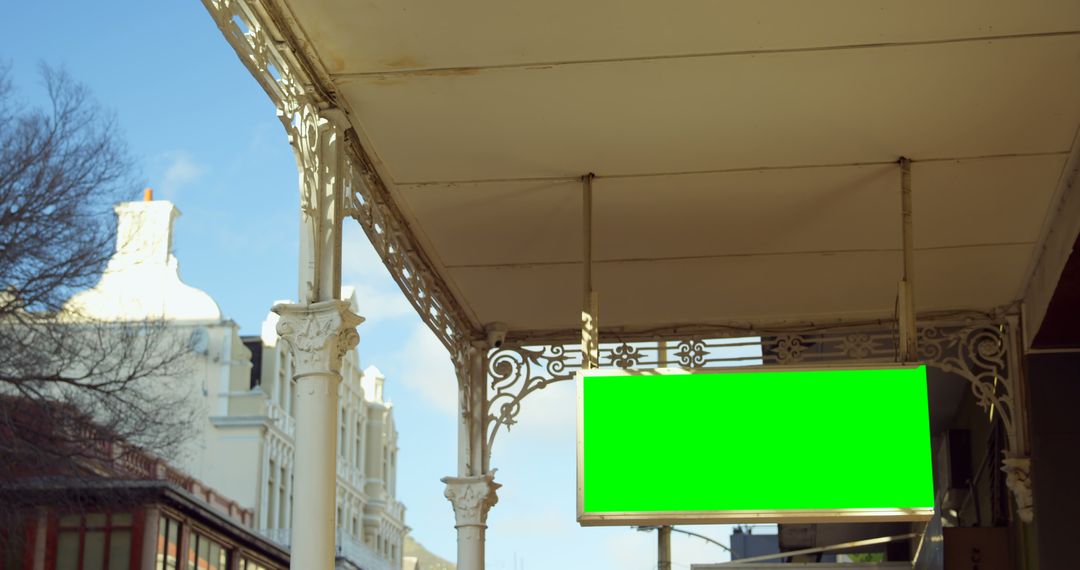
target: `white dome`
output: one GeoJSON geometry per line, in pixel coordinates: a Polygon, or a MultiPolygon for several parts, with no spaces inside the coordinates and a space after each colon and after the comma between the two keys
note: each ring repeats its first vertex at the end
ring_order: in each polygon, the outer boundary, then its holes
{"type": "Polygon", "coordinates": [[[75,295],[65,307],[76,316],[111,321],[127,321],[153,319],[194,322],[221,322],[222,315],[217,303],[205,292],[185,284],[180,279],[177,260],[171,253],[172,224],[179,212],[172,203],[166,201],[127,202],[117,206],[118,224],[117,250],[97,285],[91,289],[75,295]]]}

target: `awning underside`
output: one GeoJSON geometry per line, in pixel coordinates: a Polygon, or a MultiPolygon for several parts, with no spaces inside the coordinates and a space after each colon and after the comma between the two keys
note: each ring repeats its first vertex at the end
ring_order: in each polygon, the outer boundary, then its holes
{"type": "Polygon", "coordinates": [[[882,316],[892,314],[900,271],[900,209],[898,156],[912,157],[918,310],[990,309],[1020,299],[1080,123],[1080,3],[989,1],[877,3],[858,1],[703,1],[678,4],[562,1],[538,3],[403,1],[295,0],[282,6],[329,76],[349,117],[418,240],[475,326],[500,320],[519,332],[576,329],[581,305],[581,174],[595,172],[595,287],[600,294],[602,326],[642,329],[668,325],[882,316]]]}

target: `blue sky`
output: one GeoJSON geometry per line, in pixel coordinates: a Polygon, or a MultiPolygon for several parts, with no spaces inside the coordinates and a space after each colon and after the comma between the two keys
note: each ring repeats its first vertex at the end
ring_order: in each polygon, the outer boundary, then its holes
{"type": "MultiPolygon", "coordinates": [[[[183,214],[177,223],[174,247],[184,281],[211,294],[228,317],[239,323],[244,334],[256,334],[274,300],[295,298],[297,246],[297,173],[292,153],[269,99],[241,64],[199,1],[46,1],[9,3],[0,19],[0,61],[11,62],[15,85],[29,102],[41,100],[37,63],[62,66],[91,89],[99,102],[115,111],[142,178],[162,198],[174,201],[183,214]]],[[[413,312],[355,223],[346,221],[343,280],[358,289],[361,312],[368,320],[361,328],[360,358],[364,366],[375,364],[385,373],[400,435],[398,490],[415,537],[433,551],[453,561],[456,547],[452,513],[439,478],[455,471],[454,380],[446,353],[413,312]]],[[[573,386],[567,381],[529,397],[515,429],[497,437],[492,464],[503,487],[489,518],[488,567],[492,569],[655,569],[655,536],[620,527],[581,529],[574,521],[574,461],[573,386]]],[[[688,568],[690,563],[726,560],[723,551],[700,540],[676,535],[673,539],[675,568],[688,568]]],[[[687,527],[726,542],[730,527],[687,527]]],[[[133,200],[142,191],[132,187],[133,200]]]]}

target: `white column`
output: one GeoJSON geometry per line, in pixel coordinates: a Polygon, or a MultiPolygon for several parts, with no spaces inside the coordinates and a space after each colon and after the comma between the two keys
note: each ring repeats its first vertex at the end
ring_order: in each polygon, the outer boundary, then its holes
{"type": "Polygon", "coordinates": [[[487,472],[485,416],[484,412],[486,401],[486,346],[478,345],[469,347],[462,352],[457,367],[459,386],[459,474],[455,477],[446,477],[441,480],[446,484],[445,495],[454,508],[458,542],[457,565],[458,570],[485,570],[485,547],[486,519],[489,509],[498,501],[496,491],[501,485],[494,482],[494,471],[487,472]]]}
{"type": "Polygon", "coordinates": [[[293,116],[289,128],[290,140],[299,166],[300,202],[299,303],[276,305],[273,310],[280,316],[276,331],[290,348],[295,381],[295,444],[290,567],[294,570],[332,570],[335,561],[336,453],[340,374],[343,356],[357,345],[359,339],[355,327],[364,320],[350,311],[350,302],[340,301],[341,269],[341,226],[344,201],[345,150],[344,129],[348,125],[341,111],[333,109],[317,109],[311,102],[303,104],[293,116]]]}
{"type": "Polygon", "coordinates": [[[458,535],[457,566],[458,570],[485,570],[485,548],[486,518],[489,510],[497,501],[496,491],[501,485],[493,482],[494,472],[477,476],[465,477],[446,477],[442,479],[446,486],[445,495],[452,503],[455,514],[455,526],[458,535]]]}
{"type": "Polygon", "coordinates": [[[338,370],[342,354],[356,346],[359,339],[354,327],[363,320],[349,311],[349,303],[342,301],[325,301],[302,305],[276,305],[273,310],[282,316],[276,329],[293,351],[297,386],[296,444],[294,472],[291,569],[296,570],[331,570],[335,563],[336,457],[338,386],[341,379],[338,370]]]}

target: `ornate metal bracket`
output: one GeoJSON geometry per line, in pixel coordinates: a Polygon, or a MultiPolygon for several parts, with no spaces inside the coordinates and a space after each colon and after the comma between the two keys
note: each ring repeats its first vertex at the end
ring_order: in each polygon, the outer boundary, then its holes
{"type": "MultiPolygon", "coordinates": [[[[245,66],[270,97],[298,155],[298,161],[306,158],[308,127],[311,123],[309,118],[339,105],[333,99],[334,89],[318,71],[317,64],[298,46],[304,43],[297,40],[273,5],[255,0],[203,0],[204,5],[245,66]]],[[[345,201],[341,213],[358,221],[394,279],[422,319],[453,354],[460,344],[467,341],[474,331],[441,278],[416,245],[416,241],[373,165],[356,139],[343,133],[345,201]]],[[[305,189],[319,183],[311,177],[319,170],[301,166],[305,189]]],[[[306,204],[311,204],[310,196],[305,196],[306,204]]]]}
{"type": "MultiPolygon", "coordinates": [[[[669,366],[699,368],[758,362],[779,365],[851,362],[892,362],[896,361],[898,341],[895,328],[876,326],[859,326],[795,332],[758,332],[760,338],[739,339],[699,337],[661,341],[608,343],[601,346],[601,365],[629,369],[669,366]],[[760,347],[760,355],[746,355],[748,351],[753,347],[760,347]]],[[[1020,368],[1010,354],[1017,350],[1015,322],[982,320],[977,322],[924,323],[919,329],[919,356],[930,366],[959,376],[968,381],[977,403],[1000,419],[1007,435],[1008,444],[1002,466],[1022,520],[1030,522],[1033,512],[1029,474],[1030,464],[1023,429],[1023,408],[1018,388],[1020,368]]],[[[581,365],[580,346],[557,345],[504,347],[490,352],[488,371],[490,390],[485,418],[489,454],[500,428],[510,429],[516,423],[524,398],[554,383],[572,379],[581,365]]]]}

